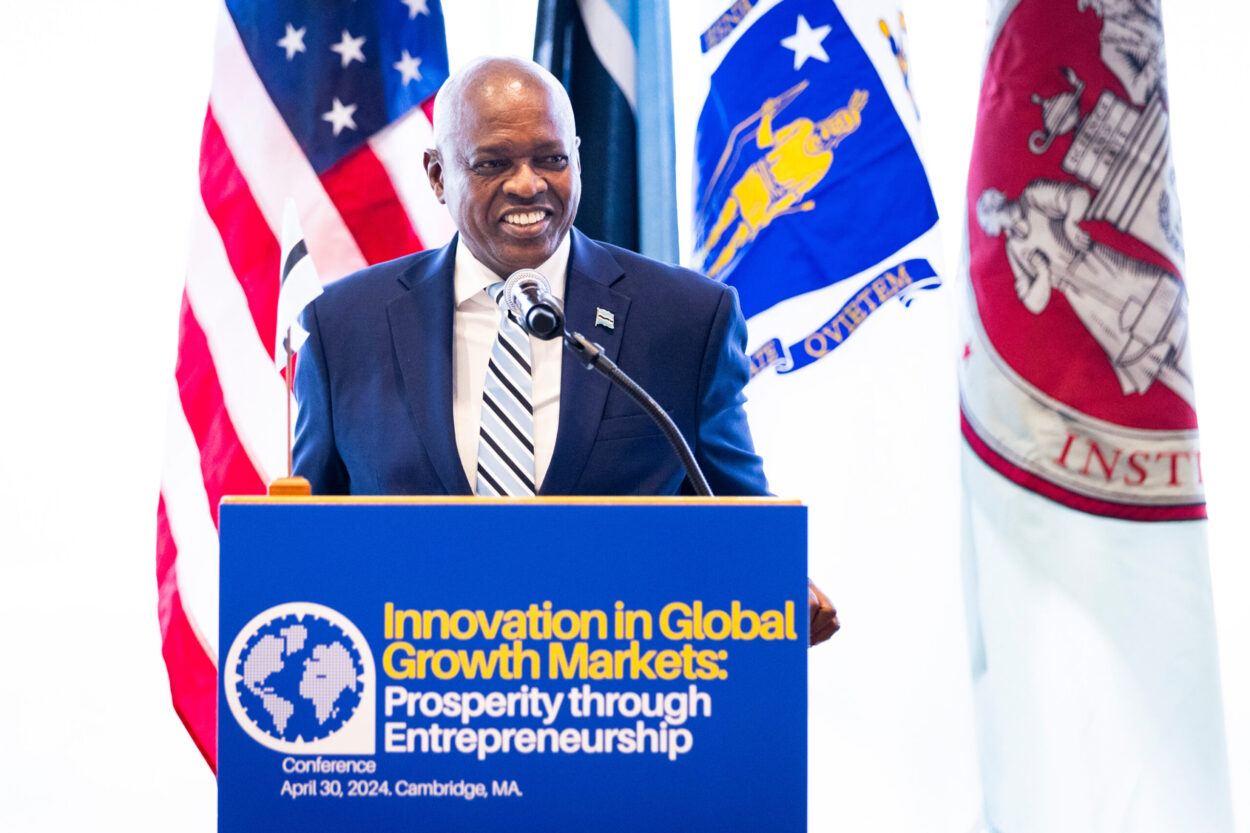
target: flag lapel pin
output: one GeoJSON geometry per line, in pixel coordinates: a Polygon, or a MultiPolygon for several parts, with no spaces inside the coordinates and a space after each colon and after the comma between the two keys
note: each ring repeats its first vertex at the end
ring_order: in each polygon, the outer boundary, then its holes
{"type": "Polygon", "coordinates": [[[600,326],[610,331],[614,330],[615,323],[613,313],[598,306],[596,310],[595,326],[600,326]]]}

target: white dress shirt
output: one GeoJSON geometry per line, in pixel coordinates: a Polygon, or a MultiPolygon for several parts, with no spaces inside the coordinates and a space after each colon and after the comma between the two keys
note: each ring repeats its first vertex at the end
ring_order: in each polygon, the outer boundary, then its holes
{"type": "MultiPolygon", "coordinates": [[[[453,388],[453,421],[458,453],[471,488],[475,489],[483,391],[488,363],[498,330],[501,312],[485,290],[488,286],[503,279],[475,258],[468,248],[458,241],[455,256],[452,372],[453,388]]],[[[562,348],[562,339],[542,340],[531,337],[532,397],[534,412],[534,441],[535,489],[540,488],[551,460],[558,427],[562,348]]],[[[563,299],[571,238],[567,233],[556,252],[537,269],[547,278],[556,297],[563,299]]]]}

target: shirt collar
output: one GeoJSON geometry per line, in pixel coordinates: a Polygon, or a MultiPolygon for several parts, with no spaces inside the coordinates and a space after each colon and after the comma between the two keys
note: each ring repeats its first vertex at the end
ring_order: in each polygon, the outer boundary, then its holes
{"type": "MultiPolygon", "coordinates": [[[[454,295],[457,309],[501,278],[488,267],[481,263],[461,241],[457,240],[454,268],[454,295]]],[[[552,294],[563,300],[565,292],[566,277],[571,245],[571,235],[567,233],[551,257],[536,268],[549,282],[552,294]]]]}

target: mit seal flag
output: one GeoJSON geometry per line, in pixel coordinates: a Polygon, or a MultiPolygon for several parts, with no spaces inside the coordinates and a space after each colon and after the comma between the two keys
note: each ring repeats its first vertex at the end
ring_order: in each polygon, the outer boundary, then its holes
{"type": "Polygon", "coordinates": [[[809,507],[809,570],[814,582],[828,590],[843,624],[832,653],[811,659],[809,819],[814,830],[966,830],[979,811],[966,642],[957,625],[962,617],[958,578],[957,421],[951,305],[939,287],[938,217],[918,142],[922,105],[914,95],[906,22],[898,3],[876,0],[702,0],[672,5],[678,149],[692,158],[691,207],[685,219],[684,262],[737,289],[747,324],[753,375],[746,391],[753,435],[775,494],[802,499],[809,507]],[[907,801],[890,801],[901,785],[906,785],[907,801]]]}
{"type": "Polygon", "coordinates": [[[359,0],[351,3],[309,4],[292,0],[225,0],[221,11],[210,100],[201,145],[200,180],[181,315],[177,366],[168,409],[167,448],[157,515],[157,572],[160,624],[174,707],[211,767],[216,765],[217,557],[217,508],[222,495],[263,493],[268,482],[286,473],[285,390],[274,356],[282,351],[278,331],[283,205],[290,196],[299,208],[308,257],[324,280],[333,280],[359,268],[447,241],[452,230],[446,211],[435,202],[421,167],[421,152],[433,139],[428,115],[434,94],[448,75],[443,19],[438,0],[359,0]]]}
{"type": "Polygon", "coordinates": [[[967,195],[968,255],[960,383],[964,439],[966,589],[987,822],[996,831],[1229,831],[1232,826],[1211,590],[1179,206],[1171,161],[1163,34],[1158,0],[999,0],[990,4],[990,32],[967,195]]]}

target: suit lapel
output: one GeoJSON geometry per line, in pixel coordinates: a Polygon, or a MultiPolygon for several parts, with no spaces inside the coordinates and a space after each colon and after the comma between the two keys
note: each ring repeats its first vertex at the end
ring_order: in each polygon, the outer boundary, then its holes
{"type": "MultiPolygon", "coordinates": [[[[623,274],[621,267],[607,250],[574,229],[564,299],[566,327],[570,332],[578,332],[600,345],[609,359],[616,361],[630,303],[628,297],[610,288],[623,274]],[[595,325],[598,308],[610,312],[615,319],[611,330],[595,325]]],[[[540,488],[540,494],[549,495],[569,494],[576,485],[584,468],[599,427],[611,383],[596,371],[587,369],[566,349],[562,361],[558,431],[552,459],[540,488]]]]}
{"type": "Polygon", "coordinates": [[[395,356],[401,371],[406,399],[415,423],[416,437],[423,445],[445,492],[451,495],[466,495],[472,493],[457,452],[452,411],[452,325],[454,309],[453,274],[456,239],[442,249],[426,269],[411,268],[401,276],[399,281],[410,290],[389,304],[387,310],[395,356]]]}

